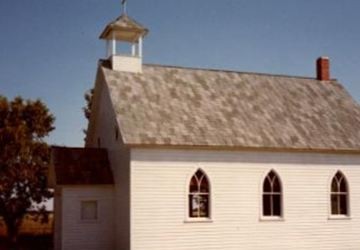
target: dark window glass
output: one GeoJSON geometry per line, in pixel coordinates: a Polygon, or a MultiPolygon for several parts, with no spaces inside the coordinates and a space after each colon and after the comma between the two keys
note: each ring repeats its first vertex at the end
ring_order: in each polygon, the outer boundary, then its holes
{"type": "Polygon", "coordinates": [[[269,179],[271,180],[275,179],[273,178],[276,177],[276,173],[275,175],[274,171],[271,171],[268,175],[269,179]]]}
{"type": "Polygon", "coordinates": [[[338,192],[338,185],[336,177],[334,177],[332,181],[331,190],[333,192],[338,192]]]}
{"type": "Polygon", "coordinates": [[[343,177],[342,173],[339,171],[338,171],[335,176],[337,180],[341,180],[343,177]]]}
{"type": "Polygon", "coordinates": [[[200,192],[205,192],[205,193],[209,192],[209,186],[207,178],[204,176],[204,178],[202,178],[200,185],[200,192]]]}
{"type": "Polygon", "coordinates": [[[344,195],[340,195],[339,200],[340,200],[339,209],[340,214],[345,215],[349,214],[348,213],[347,204],[347,196],[345,193],[344,195]]]}
{"type": "Polygon", "coordinates": [[[332,194],[331,197],[331,213],[334,214],[339,214],[338,208],[339,206],[338,195],[336,195],[332,194]]]}
{"type": "Polygon", "coordinates": [[[200,216],[198,217],[209,217],[209,210],[208,195],[200,195],[199,198],[199,206],[200,216]]]}
{"type": "Polygon", "coordinates": [[[198,200],[196,195],[189,195],[189,216],[192,217],[198,217],[198,208],[197,210],[198,204],[198,200]]]}
{"type": "Polygon", "coordinates": [[[271,195],[264,194],[263,197],[263,215],[266,216],[270,216],[272,215],[271,208],[271,195]]]}
{"type": "Polygon", "coordinates": [[[196,177],[194,176],[193,176],[190,182],[190,190],[191,194],[193,192],[197,192],[198,190],[198,182],[196,177]]]}
{"type": "Polygon", "coordinates": [[[281,192],[281,186],[278,178],[276,176],[273,181],[273,191],[276,192],[281,192]]]}
{"type": "Polygon", "coordinates": [[[272,190],[271,186],[271,182],[270,182],[269,178],[265,178],[264,182],[263,191],[264,192],[271,192],[272,190]]]}
{"type": "Polygon", "coordinates": [[[273,214],[271,215],[277,216],[281,216],[281,195],[278,195],[276,194],[272,196],[273,200],[273,214]]]}
{"type": "Polygon", "coordinates": [[[332,180],[331,187],[331,214],[334,215],[348,215],[348,185],[345,177],[339,170],[335,175],[332,180]]]}
{"type": "Polygon", "coordinates": [[[341,192],[347,192],[347,184],[344,178],[342,178],[340,184],[340,189],[339,187],[340,191],[341,192]]]}
{"type": "Polygon", "coordinates": [[[265,178],[263,184],[263,215],[266,216],[281,216],[282,214],[282,189],[279,177],[277,175],[274,171],[270,171],[268,175],[265,178]]]}
{"type": "Polygon", "coordinates": [[[195,174],[195,175],[200,181],[201,177],[205,176],[204,175],[203,172],[200,170],[198,170],[195,174]]]}

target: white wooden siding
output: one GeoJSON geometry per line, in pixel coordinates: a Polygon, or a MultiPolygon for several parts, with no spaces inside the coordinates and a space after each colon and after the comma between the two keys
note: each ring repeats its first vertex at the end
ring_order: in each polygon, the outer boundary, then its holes
{"type": "Polygon", "coordinates": [[[173,150],[145,150],[135,149],[131,153],[131,250],[169,250],[214,249],[223,250],[238,249],[261,250],[265,249],[288,250],[360,250],[360,156],[300,153],[250,152],[187,151],[173,150]],[[211,181],[211,222],[192,222],[187,220],[188,207],[187,200],[188,184],[191,176],[199,168],[203,169],[211,181]],[[283,186],[283,219],[272,221],[262,220],[261,211],[261,192],[263,178],[273,168],[280,176],[283,186]],[[350,219],[334,220],[329,218],[330,180],[339,168],[346,175],[350,188],[350,201],[351,215],[350,219]]]}
{"type": "Polygon", "coordinates": [[[121,130],[119,130],[119,135],[117,140],[115,134],[117,123],[113,105],[110,98],[108,89],[100,72],[98,74],[96,84],[96,96],[92,114],[91,124],[89,126],[88,142],[87,146],[92,147],[97,147],[97,138],[101,138],[101,147],[108,149],[108,156],[115,180],[114,205],[115,212],[113,220],[116,225],[116,249],[121,250],[126,250],[130,249],[130,184],[129,161],[129,152],[124,146],[121,140],[121,130]]]}
{"type": "Polygon", "coordinates": [[[62,250],[73,250],[77,249],[96,250],[113,250],[115,247],[115,234],[114,213],[113,190],[113,186],[90,187],[83,186],[79,187],[62,187],[62,225],[61,240],[62,250]],[[98,203],[98,219],[95,221],[81,221],[81,200],[96,200],[98,203]]]}

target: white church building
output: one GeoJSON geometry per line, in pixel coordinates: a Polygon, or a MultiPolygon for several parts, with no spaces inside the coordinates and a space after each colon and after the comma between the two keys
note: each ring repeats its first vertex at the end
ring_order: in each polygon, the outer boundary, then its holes
{"type": "Polygon", "coordinates": [[[107,25],[100,38],[107,42],[107,58],[99,61],[92,106],[85,148],[53,147],[50,181],[55,190],[55,250],[196,250],[360,250],[360,107],[337,80],[330,78],[330,61],[324,56],[316,61],[316,77],[302,77],[146,64],[142,63],[142,44],[148,30],[125,14],[107,25]],[[129,44],[130,55],[120,54],[117,48],[119,43],[129,44]]]}

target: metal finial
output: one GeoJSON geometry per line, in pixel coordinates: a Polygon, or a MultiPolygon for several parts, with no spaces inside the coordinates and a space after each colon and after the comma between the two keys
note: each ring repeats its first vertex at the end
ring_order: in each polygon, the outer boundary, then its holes
{"type": "Polygon", "coordinates": [[[122,3],[122,14],[126,15],[126,8],[127,0],[122,0],[121,5],[122,3]]]}

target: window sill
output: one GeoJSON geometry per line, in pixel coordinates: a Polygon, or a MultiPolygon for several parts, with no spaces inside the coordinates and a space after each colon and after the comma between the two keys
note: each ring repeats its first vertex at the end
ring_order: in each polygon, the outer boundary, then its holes
{"type": "Polygon", "coordinates": [[[330,215],[328,218],[328,220],[351,220],[351,217],[347,215],[330,215]]]}
{"type": "Polygon", "coordinates": [[[184,220],[184,223],[212,223],[213,221],[212,219],[208,218],[188,218],[184,220]]]}
{"type": "Polygon", "coordinates": [[[265,221],[265,222],[267,221],[271,222],[269,221],[281,222],[286,220],[282,217],[278,216],[261,216],[259,220],[260,221],[265,221]]]}

